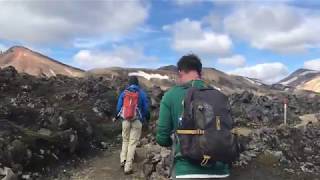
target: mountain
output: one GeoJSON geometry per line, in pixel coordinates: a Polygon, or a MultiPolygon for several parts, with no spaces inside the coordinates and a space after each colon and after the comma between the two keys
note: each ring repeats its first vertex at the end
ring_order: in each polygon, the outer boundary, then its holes
{"type": "Polygon", "coordinates": [[[300,90],[305,90],[317,92],[320,92],[320,71],[311,70],[307,69],[298,69],[287,77],[279,82],[277,83],[282,85],[300,90]]]}
{"type": "Polygon", "coordinates": [[[173,65],[167,65],[169,66],[164,66],[157,69],[160,70],[165,70],[174,71],[178,71],[177,67],[173,65]]]}
{"type": "Polygon", "coordinates": [[[20,46],[14,46],[9,49],[5,52],[0,55],[0,69],[9,66],[13,66],[18,72],[25,73],[36,76],[44,76],[48,77],[55,76],[59,74],[74,77],[78,77],[83,75],[84,71],[80,69],[69,66],[58,61],[24,47],[20,46]]]}
{"type": "MultiPolygon", "coordinates": [[[[117,77],[121,77],[125,78],[129,75],[133,75],[138,76],[142,84],[148,87],[151,87],[155,85],[159,86],[165,90],[171,87],[176,83],[177,75],[177,70],[176,66],[171,65],[169,66],[161,67],[157,69],[129,68],[118,68],[120,67],[107,68],[93,69],[87,72],[87,76],[101,76],[110,78],[117,77]]],[[[203,78],[207,83],[224,92],[227,94],[230,94],[236,92],[240,92],[246,90],[254,92],[259,92],[263,93],[272,91],[268,85],[264,84],[260,81],[255,79],[248,78],[240,76],[230,75],[216,69],[212,68],[203,68],[203,78]]]]}
{"type": "MultiPolygon", "coordinates": [[[[94,69],[86,72],[82,70],[62,63],[49,57],[21,46],[15,46],[0,54],[0,68],[11,66],[15,67],[16,70],[21,73],[26,73],[35,76],[44,76],[48,77],[55,76],[59,74],[72,77],[95,76],[101,76],[111,78],[116,77],[125,78],[129,75],[134,75],[139,76],[142,84],[148,87],[158,86],[165,90],[176,84],[177,76],[177,67],[173,65],[164,66],[157,69],[131,68],[125,68],[115,67],[94,69]]],[[[235,75],[227,74],[214,68],[203,68],[203,79],[210,85],[222,91],[227,94],[244,91],[245,90],[258,93],[271,93],[277,90],[297,90],[295,89],[320,92],[320,72],[306,69],[300,69],[296,71],[289,76],[278,83],[271,86],[265,84],[259,80],[235,75]]]]}

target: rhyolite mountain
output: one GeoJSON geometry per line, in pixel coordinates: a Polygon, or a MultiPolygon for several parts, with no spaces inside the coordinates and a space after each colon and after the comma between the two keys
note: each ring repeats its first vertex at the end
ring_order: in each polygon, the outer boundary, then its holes
{"type": "MultiPolygon", "coordinates": [[[[13,46],[0,55],[0,68],[12,66],[20,73],[26,73],[35,76],[43,76],[48,77],[55,76],[59,74],[71,77],[96,76],[108,77],[110,78],[119,77],[124,78],[130,75],[138,75],[141,83],[148,87],[158,86],[165,90],[176,84],[177,74],[177,67],[173,65],[164,66],[157,69],[131,68],[121,68],[117,67],[93,69],[86,72],[80,69],[67,65],[42,54],[21,46],[13,46]]],[[[245,90],[257,93],[272,93],[278,90],[290,90],[291,92],[305,90],[317,92],[320,92],[320,72],[306,69],[299,69],[283,80],[273,85],[268,85],[257,79],[249,78],[225,73],[214,68],[203,68],[203,78],[209,85],[213,86],[227,94],[231,94],[235,92],[240,92],[245,90]]]]}
{"type": "Polygon", "coordinates": [[[15,46],[10,48],[6,51],[0,55],[0,68],[11,66],[15,67],[16,70],[21,73],[26,73],[35,76],[44,76],[48,77],[55,76],[59,74],[72,77],[78,77],[83,76],[84,71],[80,69],[64,64],[58,61],[37,52],[31,50],[25,47],[19,46],[15,46]]]}
{"type": "Polygon", "coordinates": [[[278,84],[285,86],[289,88],[293,88],[303,90],[313,91],[316,92],[320,92],[320,71],[311,70],[307,69],[299,69],[297,70],[284,79],[277,83],[278,84]]]}
{"type": "MultiPolygon", "coordinates": [[[[134,75],[138,76],[142,84],[148,87],[151,87],[155,85],[160,86],[164,90],[169,88],[176,83],[177,77],[177,70],[176,66],[171,65],[169,66],[161,67],[157,69],[130,68],[122,68],[118,67],[94,69],[87,71],[87,75],[100,76],[105,76],[110,78],[117,77],[125,77],[129,75],[134,75]]],[[[245,90],[264,93],[272,91],[271,86],[265,84],[258,80],[240,76],[232,75],[227,74],[214,68],[203,68],[203,78],[206,83],[228,94],[245,90]]]]}

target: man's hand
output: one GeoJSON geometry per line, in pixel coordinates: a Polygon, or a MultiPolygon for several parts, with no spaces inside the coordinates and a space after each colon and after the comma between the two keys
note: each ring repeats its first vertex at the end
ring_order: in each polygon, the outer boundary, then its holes
{"type": "Polygon", "coordinates": [[[120,116],[118,115],[112,119],[112,122],[117,122],[115,121],[119,120],[120,116]]]}

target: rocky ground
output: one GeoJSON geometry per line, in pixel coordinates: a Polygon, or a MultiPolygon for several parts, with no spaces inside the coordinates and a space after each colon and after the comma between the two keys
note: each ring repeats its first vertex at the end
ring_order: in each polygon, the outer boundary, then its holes
{"type": "MultiPolygon", "coordinates": [[[[295,179],[293,180],[311,179],[318,180],[320,173],[320,156],[319,152],[320,148],[320,126],[319,122],[314,124],[309,124],[303,128],[298,128],[286,126],[282,126],[271,128],[264,127],[253,131],[246,137],[240,137],[245,140],[243,142],[246,146],[246,150],[240,155],[240,159],[234,163],[234,168],[230,179],[236,180],[253,179],[265,180],[272,179],[295,179]]],[[[147,179],[157,180],[158,179],[167,179],[170,167],[170,154],[171,152],[169,148],[163,148],[159,146],[153,141],[146,143],[145,148],[148,149],[143,167],[143,171],[147,179]]]]}
{"type": "Polygon", "coordinates": [[[279,92],[278,94],[266,95],[255,95],[247,91],[243,91],[245,92],[232,94],[230,98],[231,107],[234,119],[237,126],[255,127],[256,128],[263,126],[272,126],[279,125],[283,123],[284,115],[284,99],[288,99],[288,106],[287,115],[289,124],[295,124],[300,122],[299,116],[306,114],[320,113],[320,96],[310,97],[303,95],[287,94],[279,92]]]}
{"type": "MultiPolygon", "coordinates": [[[[126,179],[118,168],[118,156],[119,148],[117,138],[120,132],[120,124],[111,124],[111,119],[114,115],[116,102],[118,94],[125,86],[125,79],[121,77],[99,77],[71,78],[63,76],[59,76],[48,78],[37,78],[24,74],[18,74],[13,67],[0,69],[0,178],[13,179],[17,177],[21,179],[74,179],[102,179],[106,176],[116,179],[126,179]]],[[[320,105],[320,96],[311,97],[281,93],[270,95],[258,95],[245,91],[230,96],[231,107],[236,126],[242,127],[243,133],[242,142],[247,146],[246,151],[242,153],[239,161],[235,163],[235,168],[232,179],[279,179],[287,176],[294,179],[316,178],[320,170],[320,159],[319,155],[320,145],[320,129],[315,120],[313,125],[306,122],[301,126],[293,127],[301,122],[300,115],[319,113],[320,105]],[[289,126],[281,126],[283,119],[283,97],[289,98],[288,115],[289,126]],[[265,178],[266,173],[270,175],[265,178]]],[[[141,146],[138,151],[138,161],[137,172],[129,178],[138,179],[166,179],[169,172],[169,164],[170,149],[160,147],[156,144],[154,136],[160,101],[164,93],[160,87],[155,86],[147,88],[150,99],[152,121],[148,124],[148,131],[144,131],[141,146]]],[[[312,116],[314,120],[320,116],[312,116]]]]}
{"type": "Polygon", "coordinates": [[[50,174],[52,170],[50,167],[53,164],[58,164],[78,156],[93,149],[101,149],[108,148],[108,143],[112,137],[120,132],[120,127],[115,128],[111,121],[115,107],[119,80],[115,80],[92,78],[83,79],[71,78],[60,76],[48,78],[37,78],[24,74],[18,74],[14,68],[9,67],[4,69],[0,70],[0,177],[12,174],[20,178],[28,179],[35,178],[44,174],[50,174]]]}

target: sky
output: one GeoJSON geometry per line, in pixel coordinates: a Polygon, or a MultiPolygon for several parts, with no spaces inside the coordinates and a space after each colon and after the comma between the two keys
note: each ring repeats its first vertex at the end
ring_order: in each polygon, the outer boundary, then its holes
{"type": "Polygon", "coordinates": [[[260,79],[267,83],[275,83],[300,67],[316,70],[320,70],[320,1],[314,0],[248,0],[244,1],[236,0],[122,0],[115,1],[109,0],[57,0],[53,1],[27,0],[0,0],[0,50],[4,51],[14,45],[21,45],[40,52],[67,64],[87,70],[95,68],[111,67],[116,66],[131,67],[157,68],[162,66],[175,64],[182,55],[193,53],[199,56],[206,67],[213,67],[228,73],[260,79]]]}

